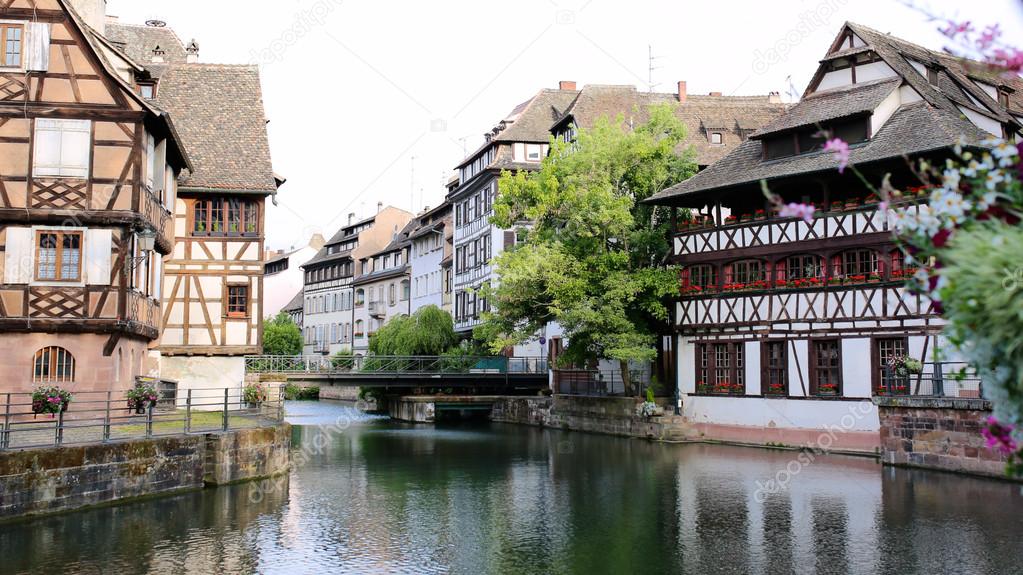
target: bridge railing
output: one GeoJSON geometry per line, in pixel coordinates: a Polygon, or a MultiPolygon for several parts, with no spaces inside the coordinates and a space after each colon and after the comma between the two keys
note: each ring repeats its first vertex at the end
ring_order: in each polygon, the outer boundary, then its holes
{"type": "Polygon", "coordinates": [[[245,358],[246,372],[269,374],[334,374],[393,375],[416,374],[420,375],[493,374],[543,374],[548,372],[548,359],[540,357],[468,356],[343,356],[327,357],[319,355],[305,356],[249,356],[245,358]]]}

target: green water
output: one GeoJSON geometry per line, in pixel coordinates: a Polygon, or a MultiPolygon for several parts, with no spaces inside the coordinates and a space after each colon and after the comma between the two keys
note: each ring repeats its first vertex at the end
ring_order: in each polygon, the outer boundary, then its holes
{"type": "Polygon", "coordinates": [[[280,481],[232,487],[0,526],[0,573],[210,573],[583,573],[927,573],[1023,574],[1023,498],[1017,485],[945,474],[883,468],[873,460],[832,456],[801,465],[793,453],[707,445],[672,445],[505,425],[409,426],[361,417],[348,407],[323,403],[289,404],[295,428],[294,470],[280,481]],[[784,487],[766,494],[761,487],[771,479],[790,477],[784,487]]]}

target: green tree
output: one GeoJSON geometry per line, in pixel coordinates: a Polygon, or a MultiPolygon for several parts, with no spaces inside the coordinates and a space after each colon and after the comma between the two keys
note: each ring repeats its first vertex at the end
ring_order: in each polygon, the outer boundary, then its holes
{"type": "Polygon", "coordinates": [[[681,148],[687,132],[670,104],[650,107],[648,121],[631,129],[620,116],[614,122],[604,117],[589,129],[580,129],[575,143],[551,142],[551,152],[537,172],[502,173],[492,223],[506,229],[521,226],[528,236],[522,244],[499,255],[495,261],[500,283],[483,291],[495,307],[474,334],[494,351],[530,340],[547,322],[556,321],[565,329],[569,344],[564,359],[580,365],[599,358],[620,360],[626,375],[628,360],[650,360],[656,356],[656,338],[670,316],[666,301],[678,292],[677,270],[662,265],[670,245],[666,238],[670,221],[668,210],[641,203],[651,195],[691,176],[697,169],[691,150],[681,148]]]}
{"type": "Polygon", "coordinates": [[[455,333],[451,315],[437,307],[431,305],[419,309],[411,316],[398,316],[387,322],[371,339],[369,347],[373,355],[396,356],[434,356],[442,354],[457,344],[459,339],[455,333]]]}
{"type": "Polygon", "coordinates": [[[281,355],[288,356],[302,354],[303,338],[300,330],[287,313],[281,312],[274,318],[266,320],[264,327],[263,346],[263,353],[267,355],[281,355]]]}

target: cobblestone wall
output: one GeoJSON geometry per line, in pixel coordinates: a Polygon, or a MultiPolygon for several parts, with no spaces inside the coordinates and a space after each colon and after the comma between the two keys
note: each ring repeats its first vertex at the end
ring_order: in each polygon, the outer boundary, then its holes
{"type": "Polygon", "coordinates": [[[981,430],[991,411],[990,402],[977,399],[911,398],[876,398],[881,426],[882,461],[887,464],[919,467],[1003,477],[1006,463],[1004,456],[987,448],[981,430]]]}

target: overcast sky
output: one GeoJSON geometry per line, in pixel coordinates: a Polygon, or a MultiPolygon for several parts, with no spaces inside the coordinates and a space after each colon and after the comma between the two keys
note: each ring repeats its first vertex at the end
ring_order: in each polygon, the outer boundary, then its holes
{"type": "MultiPolygon", "coordinates": [[[[447,1],[443,2],[386,2],[378,0],[173,0],[108,0],[108,12],[131,24],[164,19],[184,41],[199,40],[202,62],[260,64],[275,170],[289,179],[268,215],[268,244],[275,249],[302,245],[313,232],[332,235],[350,212],[369,216],[379,201],[406,209],[437,205],[444,196],[443,183],[464,154],[482,144],[482,134],[538,90],[568,79],[583,84],[631,84],[647,90],[650,48],[655,56],[653,79],[658,91],[675,92],[677,80],[687,80],[689,93],[720,92],[737,95],[802,92],[844,20],[851,20],[937,49],[946,45],[934,22],[894,0],[699,1],[523,0],[516,2],[447,1]]],[[[1019,0],[934,1],[919,4],[930,11],[983,24],[999,22],[1009,38],[1023,38],[1023,17],[1019,0]]]]}

